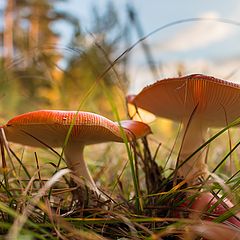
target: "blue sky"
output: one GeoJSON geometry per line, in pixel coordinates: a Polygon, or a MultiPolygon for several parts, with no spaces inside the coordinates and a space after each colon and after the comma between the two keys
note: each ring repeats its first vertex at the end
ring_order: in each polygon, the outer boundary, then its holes
{"type": "MultiPolygon", "coordinates": [[[[208,58],[218,58],[238,55],[240,51],[239,38],[240,40],[240,26],[233,26],[220,23],[213,24],[208,22],[199,23],[195,22],[193,23],[187,23],[174,26],[159,32],[150,37],[147,41],[151,44],[155,57],[160,60],[173,60],[186,58],[193,59],[201,57],[208,58]],[[184,42],[186,46],[183,48],[184,42]],[[209,24],[213,26],[208,27],[209,24]]],[[[199,1],[185,0],[171,0],[167,1],[163,0],[149,0],[145,1],[141,0],[112,0],[116,7],[123,23],[128,25],[128,20],[126,14],[126,5],[130,3],[134,6],[144,30],[146,34],[161,26],[171,22],[183,19],[199,17],[220,18],[228,19],[240,22],[240,0],[203,0],[199,1]]],[[[95,5],[100,12],[104,10],[107,4],[110,0],[67,0],[57,3],[59,9],[70,12],[79,18],[83,30],[88,31],[92,20],[92,6],[95,5]]],[[[62,43],[67,45],[71,32],[65,24],[58,27],[63,37],[62,43]]],[[[133,43],[138,39],[136,33],[133,28],[132,38],[133,43]]],[[[4,4],[7,0],[0,2],[0,8],[3,8],[4,4]]],[[[138,58],[138,51],[137,47],[135,52],[138,58]]]]}
{"type": "MultiPolygon", "coordinates": [[[[162,57],[168,59],[186,58],[186,57],[193,58],[200,56],[210,58],[226,56],[240,53],[240,48],[238,43],[240,38],[240,26],[238,27],[221,23],[211,23],[205,22],[199,22],[180,24],[159,32],[150,37],[147,41],[157,49],[162,51],[162,57]],[[188,47],[177,49],[176,38],[180,38],[183,43],[185,39],[188,47]],[[166,49],[168,50],[166,55],[166,49]]],[[[183,19],[200,17],[207,18],[223,18],[240,22],[240,2],[236,0],[222,1],[220,5],[218,0],[207,1],[175,0],[166,1],[160,0],[150,0],[146,1],[134,0],[130,1],[122,0],[117,1],[113,1],[121,17],[123,23],[126,23],[126,5],[130,2],[135,7],[144,30],[146,34],[163,25],[171,22],[183,19]]],[[[100,11],[104,9],[108,1],[104,0],[93,1],[87,0],[69,0],[61,5],[64,9],[79,17],[83,28],[87,31],[91,24],[92,16],[91,8],[94,4],[100,11]]],[[[133,41],[137,41],[137,36],[133,28],[133,41]]]]}
{"type": "MultiPolygon", "coordinates": [[[[223,78],[240,66],[240,26],[236,26],[219,22],[209,21],[195,22],[180,24],[158,32],[146,40],[150,45],[156,64],[163,65],[158,78],[176,75],[176,64],[183,63],[186,74],[198,72],[216,76],[220,78],[223,78]]],[[[150,0],[146,1],[134,0],[129,1],[125,0],[113,1],[121,17],[123,23],[127,24],[126,11],[126,5],[130,3],[134,6],[146,34],[162,26],[171,22],[189,18],[201,18],[218,19],[220,18],[240,22],[240,1],[236,0],[210,0],[193,1],[191,0],[171,0],[167,1],[159,0],[150,0]]],[[[131,83],[130,90],[134,91],[138,90],[144,85],[156,81],[149,72],[140,44],[131,53],[131,62],[130,77],[133,79],[131,83]]],[[[108,0],[80,0],[70,0],[65,5],[65,9],[78,16],[81,21],[82,27],[87,30],[91,23],[91,8],[94,3],[101,12],[107,4],[108,0]]],[[[136,41],[138,38],[134,28],[132,31],[132,42],[136,41]]],[[[236,74],[230,79],[233,81],[240,79],[240,74],[236,74]]]]}
{"type": "MultiPolygon", "coordinates": [[[[195,22],[179,24],[158,32],[147,39],[147,42],[151,48],[152,53],[157,66],[162,66],[158,77],[161,78],[176,75],[176,71],[178,63],[183,63],[185,74],[199,72],[223,78],[240,66],[240,26],[233,25],[210,21],[195,22]]],[[[112,0],[117,10],[123,24],[129,24],[126,14],[126,5],[130,3],[134,6],[145,33],[146,34],[166,24],[183,19],[202,17],[203,18],[217,19],[222,18],[240,22],[240,0],[203,0],[199,1],[185,0],[116,0],[112,0]]],[[[109,0],[67,0],[57,4],[58,8],[62,10],[67,11],[78,17],[81,23],[82,30],[87,32],[90,28],[93,18],[92,7],[94,4],[101,13],[104,10],[109,0]]],[[[131,59],[131,64],[129,72],[131,80],[131,88],[135,90],[140,88],[145,84],[155,81],[149,70],[140,44],[130,53],[131,59]]],[[[62,33],[62,45],[67,45],[71,32],[68,25],[62,24],[55,27],[62,33]]],[[[131,35],[133,44],[138,38],[135,29],[132,29],[131,35]]],[[[240,79],[240,73],[235,75],[230,79],[234,81],[240,79]]],[[[0,0],[0,7],[4,5],[0,0]]]]}

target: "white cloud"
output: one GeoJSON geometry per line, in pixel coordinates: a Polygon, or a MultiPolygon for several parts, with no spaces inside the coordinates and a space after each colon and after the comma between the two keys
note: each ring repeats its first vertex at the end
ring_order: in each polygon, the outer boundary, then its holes
{"type": "MultiPolygon", "coordinates": [[[[183,75],[188,75],[198,73],[212,76],[240,84],[240,64],[238,58],[233,58],[231,59],[224,59],[221,61],[213,61],[204,59],[190,60],[181,61],[181,65],[179,62],[166,62],[162,65],[161,70],[162,75],[158,78],[161,79],[172,77],[178,77],[178,70],[181,66],[183,75]]],[[[151,84],[159,79],[154,79],[148,67],[149,66],[132,66],[129,72],[129,79],[131,79],[129,89],[129,94],[135,94],[142,90],[141,89],[147,85],[151,84]]]]}
{"type": "MultiPolygon", "coordinates": [[[[234,34],[235,33],[234,29],[230,25],[218,22],[212,21],[197,21],[192,24],[188,27],[182,29],[169,39],[165,40],[165,42],[157,45],[156,48],[162,51],[186,51],[209,46],[209,45],[225,39],[234,34]]],[[[200,16],[200,17],[204,19],[215,19],[219,18],[218,12],[207,12],[200,16]]]]}

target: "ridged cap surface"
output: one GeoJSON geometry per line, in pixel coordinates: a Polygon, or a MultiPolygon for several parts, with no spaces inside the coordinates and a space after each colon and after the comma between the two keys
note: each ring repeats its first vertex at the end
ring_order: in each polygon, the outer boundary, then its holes
{"type": "Polygon", "coordinates": [[[196,110],[193,116],[209,127],[222,127],[235,120],[240,116],[240,85],[208,76],[197,74],[193,75],[164,79],[144,88],[138,95],[132,95],[128,96],[128,102],[161,117],[167,118],[179,122],[186,118],[189,118],[196,107],[196,110]]]}
{"type": "MultiPolygon", "coordinates": [[[[42,147],[44,145],[37,140],[39,140],[51,147],[59,147],[63,146],[65,140],[70,127],[73,126],[69,140],[68,141],[86,145],[91,144],[111,141],[122,142],[123,140],[119,125],[119,124],[97,114],[85,112],[50,110],[41,110],[23,114],[15,117],[9,121],[6,125],[3,126],[8,141],[22,144],[32,146],[42,147]]],[[[151,131],[148,125],[141,122],[128,120],[120,122],[126,134],[129,141],[135,138],[140,138],[150,133],[151,131]]]]}

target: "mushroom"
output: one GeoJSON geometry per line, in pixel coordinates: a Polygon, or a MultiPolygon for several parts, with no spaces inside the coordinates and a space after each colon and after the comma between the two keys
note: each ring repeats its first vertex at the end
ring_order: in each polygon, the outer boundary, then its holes
{"type": "Polygon", "coordinates": [[[123,142],[124,134],[126,135],[126,139],[129,141],[145,136],[151,132],[149,126],[141,122],[129,120],[121,121],[119,124],[99,115],[90,112],[72,111],[44,110],[37,111],[26,113],[15,117],[9,121],[6,125],[2,126],[8,141],[34,147],[64,147],[65,160],[68,168],[72,170],[73,174],[78,177],[83,177],[90,188],[99,193],[94,181],[84,160],[83,153],[85,145],[93,144],[111,141],[118,142],[123,142]],[[70,132],[69,139],[66,138],[70,132]]]}
{"type": "MultiPolygon", "coordinates": [[[[190,218],[191,218],[195,219],[199,217],[199,214],[201,214],[203,219],[209,220],[213,220],[217,217],[218,217],[226,213],[231,210],[234,206],[232,202],[229,199],[219,200],[218,196],[211,194],[213,193],[207,192],[202,192],[195,196],[194,195],[194,199],[188,200],[187,200],[180,206],[183,207],[190,207],[191,211],[190,218]],[[208,211],[212,208],[213,208],[212,211],[208,211]]],[[[229,223],[239,228],[240,226],[240,212],[238,211],[237,213],[230,217],[228,217],[225,221],[225,223],[229,223]]]]}
{"type": "Polygon", "coordinates": [[[204,143],[207,130],[210,127],[220,128],[226,126],[240,116],[240,85],[212,77],[198,74],[188,76],[172,78],[161,80],[151,85],[144,88],[139,94],[128,96],[128,102],[133,104],[137,107],[141,108],[161,117],[170,119],[182,123],[182,135],[183,137],[179,154],[178,168],[177,175],[185,178],[188,183],[195,183],[197,176],[207,177],[208,172],[203,151],[199,151],[189,159],[188,158],[204,143]]]}

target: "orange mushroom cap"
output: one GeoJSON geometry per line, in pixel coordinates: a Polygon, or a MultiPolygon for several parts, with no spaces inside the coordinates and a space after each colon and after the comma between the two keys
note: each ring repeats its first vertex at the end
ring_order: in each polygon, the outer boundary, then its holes
{"type": "MultiPolygon", "coordinates": [[[[122,142],[123,140],[120,129],[119,124],[97,114],[86,112],[50,110],[41,110],[27,113],[17,116],[10,120],[7,124],[3,126],[6,134],[7,140],[25,145],[39,147],[43,147],[42,142],[47,145],[53,147],[59,147],[63,146],[68,132],[71,125],[73,125],[69,140],[69,143],[73,142],[86,145],[91,144],[111,141],[122,142]]],[[[151,131],[148,125],[136,121],[127,120],[120,122],[120,124],[126,133],[128,140],[133,140],[133,138],[140,138],[150,133],[151,131]]]]}
{"type": "Polygon", "coordinates": [[[198,118],[204,126],[211,127],[222,127],[235,120],[240,116],[240,109],[239,105],[240,101],[240,85],[212,77],[199,74],[192,75],[181,77],[164,79],[144,88],[139,94],[128,96],[128,102],[135,105],[159,116],[179,122],[186,118],[189,118],[193,112],[195,108],[197,108],[194,114],[195,118],[198,118]]]}
{"type": "Polygon", "coordinates": [[[145,123],[129,120],[117,122],[113,122],[105,117],[90,112],[72,111],[46,110],[40,110],[19,115],[9,121],[6,125],[2,126],[8,141],[30,146],[39,147],[49,146],[50,147],[63,147],[69,133],[69,137],[64,150],[65,159],[68,166],[72,171],[73,175],[79,179],[83,177],[88,185],[95,191],[100,194],[96,185],[84,160],[83,151],[85,145],[111,141],[119,142],[123,142],[123,132],[125,133],[128,140],[130,141],[145,136],[151,132],[150,127],[145,123]]]}

